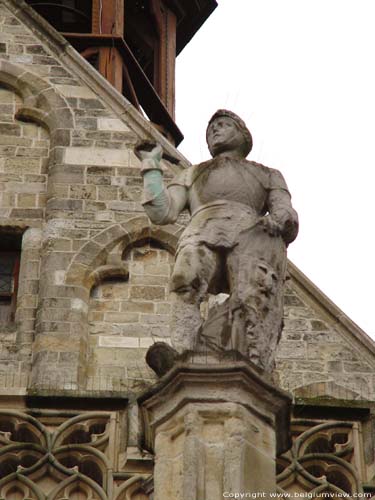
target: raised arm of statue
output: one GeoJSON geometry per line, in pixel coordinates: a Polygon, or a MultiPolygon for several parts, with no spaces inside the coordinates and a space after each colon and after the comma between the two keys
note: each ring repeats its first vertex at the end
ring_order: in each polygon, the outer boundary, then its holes
{"type": "Polygon", "coordinates": [[[162,157],[162,147],[158,144],[143,143],[135,149],[135,153],[142,162],[142,166],[141,173],[143,177],[144,190],[142,203],[148,216],[153,223],[161,225],[175,222],[181,211],[185,208],[187,201],[186,187],[173,185],[168,188],[164,187],[163,172],[160,162],[162,157]]]}

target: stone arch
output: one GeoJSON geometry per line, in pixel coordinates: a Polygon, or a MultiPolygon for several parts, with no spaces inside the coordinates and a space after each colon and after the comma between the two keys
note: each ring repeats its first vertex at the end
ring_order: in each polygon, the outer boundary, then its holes
{"type": "Polygon", "coordinates": [[[87,494],[87,496],[91,493],[95,493],[97,497],[101,500],[106,500],[107,496],[101,487],[94,482],[94,481],[80,473],[75,473],[75,474],[61,482],[60,484],[53,489],[53,491],[49,493],[49,498],[52,500],[56,500],[59,498],[59,494],[69,498],[71,493],[82,491],[87,494]]]}
{"type": "MultiPolygon", "coordinates": [[[[74,311],[76,326],[72,327],[79,333],[80,338],[84,339],[85,360],[81,363],[88,368],[88,357],[90,353],[88,340],[89,330],[90,295],[91,289],[107,279],[114,278],[126,281],[128,274],[127,264],[121,260],[122,251],[136,242],[149,239],[156,241],[165,249],[172,254],[176,251],[179,234],[184,228],[175,224],[164,227],[152,226],[147,217],[142,215],[133,218],[121,224],[114,224],[99,233],[89,241],[84,244],[72,260],[66,271],[65,278],[62,284],[70,289],[69,295],[76,298],[71,300],[74,311]],[[118,244],[120,249],[116,264],[108,259],[110,253],[118,244]]],[[[80,383],[89,383],[87,375],[83,375],[80,383]]]]}
{"type": "Polygon", "coordinates": [[[6,498],[11,498],[6,496],[5,495],[15,487],[19,490],[24,494],[31,493],[38,500],[45,500],[45,495],[39,489],[30,479],[23,475],[17,472],[15,472],[1,479],[0,480],[0,495],[6,498]]]}
{"type": "Polygon", "coordinates": [[[58,129],[71,129],[74,125],[73,115],[65,99],[59,95],[53,87],[47,82],[31,72],[18,65],[2,60],[0,63],[0,83],[16,92],[23,99],[23,105],[18,111],[16,115],[16,119],[27,121],[33,121],[49,130],[54,145],[61,144],[54,132],[58,129]]]}
{"type": "Polygon", "coordinates": [[[125,500],[130,499],[134,497],[139,493],[144,495],[144,498],[146,498],[146,494],[144,486],[149,477],[144,475],[135,475],[129,479],[124,482],[118,490],[115,500],[125,500]]]}
{"type": "Polygon", "coordinates": [[[145,216],[140,216],[120,224],[115,224],[104,230],[91,240],[84,244],[72,261],[67,271],[65,281],[66,285],[76,285],[87,288],[92,284],[92,274],[98,267],[106,265],[106,259],[110,251],[122,240],[124,248],[139,240],[147,238],[151,238],[161,243],[169,252],[173,253],[176,251],[179,235],[183,228],[177,225],[171,225],[165,227],[154,226],[150,224],[149,219],[145,216]]]}

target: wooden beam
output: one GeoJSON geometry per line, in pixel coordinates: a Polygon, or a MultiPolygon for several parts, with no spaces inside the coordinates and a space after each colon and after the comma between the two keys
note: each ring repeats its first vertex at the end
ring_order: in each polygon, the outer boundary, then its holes
{"type": "Polygon", "coordinates": [[[122,77],[123,73],[122,68],[123,65],[122,58],[117,48],[113,47],[99,47],[99,71],[121,94],[123,87],[122,77]]]}
{"type": "Polygon", "coordinates": [[[173,118],[175,114],[175,70],[176,48],[176,32],[177,26],[176,15],[165,5],[159,0],[151,0],[150,8],[159,34],[159,42],[155,48],[154,69],[154,81],[155,87],[160,97],[173,118]]]}
{"type": "Polygon", "coordinates": [[[85,49],[79,54],[83,57],[83,58],[88,59],[90,56],[95,55],[99,53],[99,49],[96,47],[89,47],[85,49]]]}
{"type": "MultiPolygon", "coordinates": [[[[103,34],[119,36],[123,37],[124,31],[124,0],[93,0],[92,7],[92,32],[97,35],[103,34]]],[[[122,93],[123,83],[123,78],[122,59],[118,51],[115,47],[102,47],[98,49],[99,57],[99,71],[118,91],[122,93]]]]}
{"type": "Polygon", "coordinates": [[[87,47],[114,47],[118,50],[122,57],[123,63],[125,64],[134,87],[137,91],[137,96],[140,104],[150,120],[163,126],[169,133],[173,139],[173,142],[177,145],[182,141],[183,136],[166,107],[130,49],[122,37],[103,34],[61,33],[66,38],[77,48],[82,51],[87,47]]]}
{"type": "Polygon", "coordinates": [[[100,13],[101,7],[100,0],[92,0],[92,33],[100,33],[100,23],[101,11],[100,13]]]}
{"type": "Polygon", "coordinates": [[[99,0],[102,6],[100,10],[101,12],[101,17],[100,21],[101,27],[101,33],[106,34],[111,34],[120,36],[124,36],[124,0],[99,0]]]}
{"type": "Polygon", "coordinates": [[[175,14],[171,10],[167,9],[166,16],[166,29],[164,35],[165,67],[164,80],[162,83],[161,96],[168,110],[173,118],[175,117],[175,72],[176,50],[176,30],[177,26],[175,14]]]}

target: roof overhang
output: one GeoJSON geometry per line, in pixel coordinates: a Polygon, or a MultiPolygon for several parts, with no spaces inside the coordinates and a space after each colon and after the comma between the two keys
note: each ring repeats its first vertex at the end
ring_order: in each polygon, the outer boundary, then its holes
{"type": "Polygon", "coordinates": [[[177,30],[176,51],[177,56],[189,42],[218,5],[217,0],[166,0],[167,4],[176,15],[177,19],[177,30]]]}

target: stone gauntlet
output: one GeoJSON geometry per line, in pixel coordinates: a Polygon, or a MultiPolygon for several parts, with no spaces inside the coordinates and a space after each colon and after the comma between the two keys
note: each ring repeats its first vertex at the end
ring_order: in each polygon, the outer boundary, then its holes
{"type": "Polygon", "coordinates": [[[279,225],[281,235],[283,239],[287,245],[293,241],[296,237],[298,233],[298,229],[299,225],[297,212],[293,208],[289,206],[290,207],[280,208],[272,212],[271,216],[275,222],[279,225]]]}

